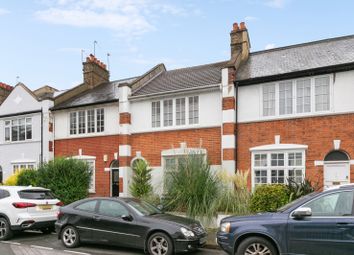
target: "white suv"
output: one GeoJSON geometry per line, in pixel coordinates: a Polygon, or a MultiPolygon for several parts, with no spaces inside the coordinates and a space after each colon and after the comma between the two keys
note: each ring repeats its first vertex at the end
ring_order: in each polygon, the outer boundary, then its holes
{"type": "Polygon", "coordinates": [[[64,204],[54,197],[50,190],[38,187],[5,186],[0,186],[0,241],[11,238],[14,231],[18,231],[31,229],[40,230],[44,233],[49,233],[54,230],[54,224],[56,220],[59,207],[64,204]]]}

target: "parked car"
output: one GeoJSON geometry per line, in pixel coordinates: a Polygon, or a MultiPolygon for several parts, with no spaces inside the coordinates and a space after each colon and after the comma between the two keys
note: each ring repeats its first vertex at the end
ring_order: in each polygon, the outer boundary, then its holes
{"type": "Polygon", "coordinates": [[[58,220],[55,225],[58,237],[66,247],[71,248],[77,247],[82,242],[89,242],[127,247],[143,249],[151,254],[158,255],[168,255],[177,252],[184,252],[194,250],[202,246],[206,243],[206,239],[207,233],[199,222],[191,219],[176,216],[164,213],[147,202],[132,198],[91,198],[78,201],[61,208],[58,216],[58,220]]]}
{"type": "Polygon", "coordinates": [[[0,240],[5,240],[10,239],[15,231],[19,231],[31,229],[40,230],[45,233],[48,233],[54,230],[54,224],[56,220],[59,207],[64,204],[54,197],[50,190],[38,187],[5,186],[0,186],[0,240]]]}
{"type": "Polygon", "coordinates": [[[294,201],[273,213],[266,213],[245,217],[227,217],[221,221],[220,228],[217,234],[217,241],[220,247],[229,254],[244,255],[254,254],[275,255],[283,254],[320,255],[332,255],[353,254],[354,248],[354,219],[353,210],[354,184],[334,188],[320,193],[313,193],[294,201]]]}

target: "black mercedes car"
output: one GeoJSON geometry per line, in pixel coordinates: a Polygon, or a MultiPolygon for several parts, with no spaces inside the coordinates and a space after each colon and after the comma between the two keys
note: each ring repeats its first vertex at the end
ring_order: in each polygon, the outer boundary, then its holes
{"type": "Polygon", "coordinates": [[[82,242],[89,242],[121,246],[142,249],[151,254],[162,255],[167,255],[179,252],[184,252],[191,251],[203,246],[206,242],[207,233],[199,222],[191,219],[176,216],[164,213],[160,210],[148,203],[134,198],[90,198],[75,202],[67,206],[60,208],[58,215],[58,219],[55,225],[58,237],[66,247],[71,248],[77,247],[82,242]]]}

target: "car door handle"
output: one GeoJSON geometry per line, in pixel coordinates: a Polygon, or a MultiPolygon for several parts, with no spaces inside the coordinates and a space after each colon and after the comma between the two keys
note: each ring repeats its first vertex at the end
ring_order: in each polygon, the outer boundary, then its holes
{"type": "Polygon", "coordinates": [[[92,219],[96,221],[100,221],[102,219],[98,216],[93,216],[92,219]]]}

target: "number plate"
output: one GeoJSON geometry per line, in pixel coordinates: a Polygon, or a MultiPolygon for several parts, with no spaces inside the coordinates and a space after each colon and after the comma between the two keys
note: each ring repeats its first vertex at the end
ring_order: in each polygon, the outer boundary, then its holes
{"type": "Polygon", "coordinates": [[[39,205],[39,207],[38,205],[39,209],[44,210],[51,210],[52,209],[52,205],[39,205]]]}

